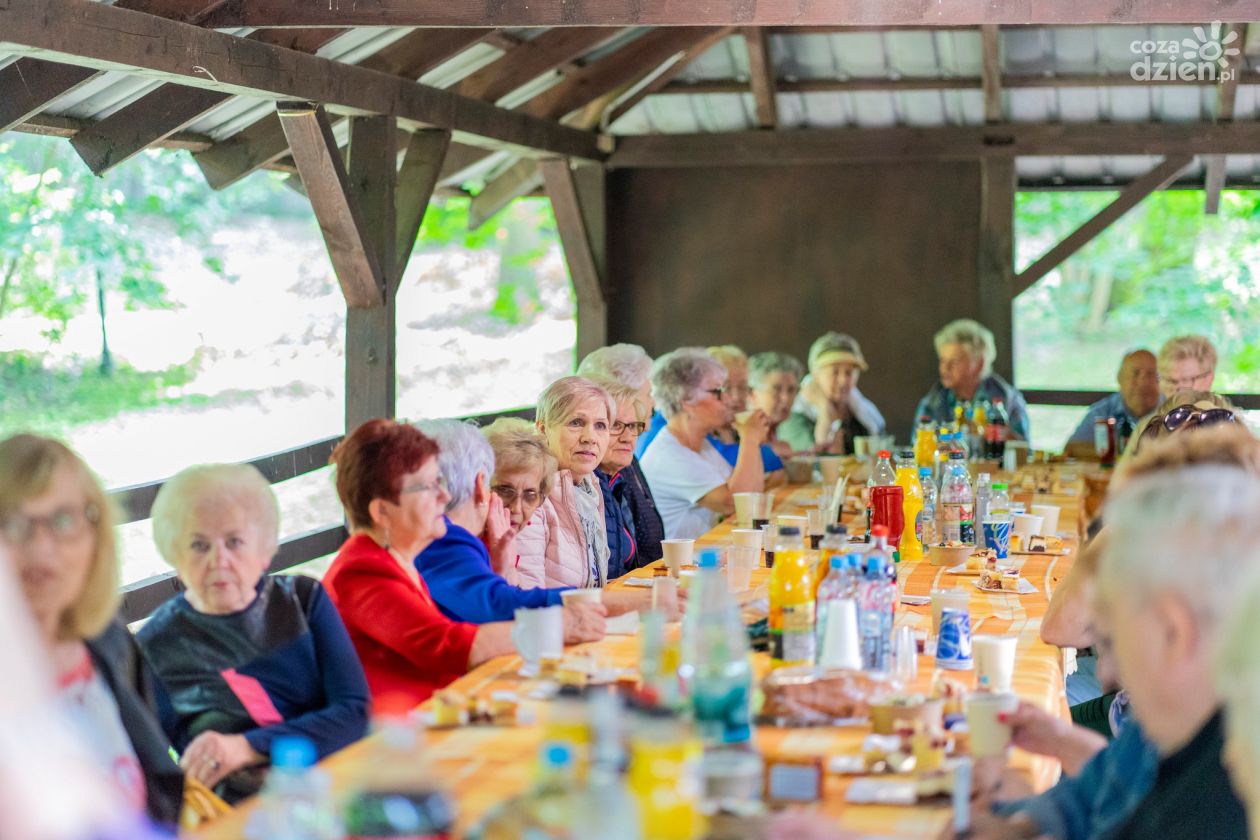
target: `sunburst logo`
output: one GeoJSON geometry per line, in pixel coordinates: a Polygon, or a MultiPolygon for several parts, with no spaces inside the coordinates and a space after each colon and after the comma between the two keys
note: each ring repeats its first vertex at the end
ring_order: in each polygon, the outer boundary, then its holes
{"type": "Polygon", "coordinates": [[[1184,61],[1215,62],[1223,71],[1230,67],[1230,59],[1240,54],[1241,50],[1231,44],[1239,40],[1239,33],[1235,30],[1231,30],[1222,38],[1222,22],[1215,20],[1206,31],[1204,27],[1195,27],[1194,32],[1195,38],[1185,38],[1182,42],[1182,57],[1184,61]]]}

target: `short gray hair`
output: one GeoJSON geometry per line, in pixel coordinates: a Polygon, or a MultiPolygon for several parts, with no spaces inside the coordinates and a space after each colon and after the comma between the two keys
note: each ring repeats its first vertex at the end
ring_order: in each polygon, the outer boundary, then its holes
{"type": "Polygon", "coordinates": [[[1126,482],[1106,504],[1104,515],[1109,535],[1098,573],[1098,590],[1103,599],[1132,598],[1141,606],[1158,593],[1175,592],[1186,600],[1210,639],[1235,602],[1240,584],[1260,569],[1260,480],[1248,470],[1210,463],[1161,471],[1126,482]]]}
{"type": "Polygon", "coordinates": [[[725,367],[701,347],[685,347],[674,350],[657,359],[652,370],[652,393],[663,415],[668,419],[682,412],[685,403],[693,399],[704,377],[711,373],[718,373],[725,380],[727,373],[725,367]]]}
{"type": "Polygon", "coordinates": [[[257,468],[249,464],[219,464],[193,465],[181,471],[164,483],[154,500],[151,510],[153,538],[158,551],[166,562],[174,566],[178,553],[177,545],[183,536],[196,505],[205,498],[228,497],[248,510],[270,555],[274,555],[279,543],[279,507],[273,488],[257,468]]]}
{"type": "Polygon", "coordinates": [[[620,343],[599,348],[588,354],[580,363],[576,372],[578,376],[615,380],[636,391],[649,382],[652,366],[652,359],[640,345],[626,343],[620,343]]]}
{"type": "Polygon", "coordinates": [[[934,345],[938,355],[946,344],[958,344],[964,347],[973,358],[981,358],[983,362],[982,376],[987,376],[991,373],[992,365],[996,358],[996,347],[993,333],[989,329],[973,319],[964,318],[952,321],[934,335],[934,345]]]}
{"type": "Polygon", "coordinates": [[[480,430],[474,423],[453,419],[422,420],[414,424],[421,432],[435,441],[439,447],[438,462],[439,470],[445,481],[451,497],[446,510],[453,510],[472,497],[477,475],[484,474],[487,485],[494,474],[495,460],[493,449],[480,430]]]}
{"type": "Polygon", "coordinates": [[[800,361],[790,354],[774,351],[756,353],[749,360],[749,383],[751,388],[757,389],[765,378],[778,373],[789,373],[795,376],[799,382],[804,374],[804,368],[800,361]]]}
{"type": "Polygon", "coordinates": [[[1193,359],[1205,365],[1209,370],[1214,371],[1218,360],[1217,353],[1211,341],[1202,335],[1184,335],[1169,339],[1161,348],[1157,357],[1157,369],[1164,372],[1173,362],[1185,359],[1193,359]]]}

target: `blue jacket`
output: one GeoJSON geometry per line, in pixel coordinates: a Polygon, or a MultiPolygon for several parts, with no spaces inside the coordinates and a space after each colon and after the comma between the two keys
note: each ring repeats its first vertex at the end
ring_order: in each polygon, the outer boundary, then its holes
{"type": "Polygon", "coordinates": [[[1155,747],[1144,736],[1136,720],[1129,720],[1110,744],[1088,761],[1077,776],[1063,778],[1053,787],[1038,796],[994,805],[995,812],[1005,815],[1023,813],[1039,826],[1043,833],[1058,840],[1087,840],[1099,837],[1121,825],[1151,790],[1154,784],[1159,760],[1155,747]]]}
{"type": "MultiPolygon", "coordinates": [[[[636,443],[635,456],[641,458],[650,444],[668,422],[658,410],[651,417],[647,428],[636,443]]],[[[739,448],[739,443],[726,444],[714,435],[709,435],[708,439],[729,464],[734,466],[737,460],[739,448]]],[[[760,447],[764,471],[768,473],[784,469],[784,463],[768,444],[764,444],[760,447]]]]}
{"type": "Polygon", "coordinates": [[[634,522],[627,493],[628,487],[624,470],[610,477],[601,470],[595,470],[603,495],[607,538],[609,547],[608,580],[613,580],[646,563],[640,560],[635,534],[634,522]]]}
{"type": "Polygon", "coordinates": [[[447,519],[447,534],[432,543],[417,556],[415,563],[441,613],[454,620],[477,624],[501,621],[512,621],[516,608],[536,608],[562,604],[561,589],[523,589],[513,586],[493,570],[488,550],[479,538],[447,519]]]}

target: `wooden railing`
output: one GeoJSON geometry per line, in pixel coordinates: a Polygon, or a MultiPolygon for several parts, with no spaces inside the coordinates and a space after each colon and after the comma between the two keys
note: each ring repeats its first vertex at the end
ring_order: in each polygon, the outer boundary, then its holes
{"type": "MultiPolygon", "coordinates": [[[[1033,405],[1087,406],[1114,392],[1076,390],[1041,390],[1023,389],[1022,393],[1027,403],[1033,405]]],[[[1260,394],[1222,394],[1238,408],[1250,410],[1260,410],[1260,394]]]]}
{"type": "MultiPolygon", "coordinates": [[[[335,436],[300,447],[272,454],[247,462],[258,468],[271,484],[275,484],[315,471],[327,465],[331,454],[342,436],[335,436]]],[[[275,573],[336,552],[349,535],[345,526],[339,523],[290,537],[282,541],[268,572],[275,573]]],[[[129,584],[123,587],[120,617],[128,623],[147,617],[161,604],[183,589],[173,571],[129,584]]],[[[149,518],[153,502],[164,481],[158,481],[116,489],[110,493],[121,510],[120,525],[149,518]]],[[[466,418],[485,425],[500,417],[520,417],[532,420],[533,408],[527,408],[466,418]]]]}

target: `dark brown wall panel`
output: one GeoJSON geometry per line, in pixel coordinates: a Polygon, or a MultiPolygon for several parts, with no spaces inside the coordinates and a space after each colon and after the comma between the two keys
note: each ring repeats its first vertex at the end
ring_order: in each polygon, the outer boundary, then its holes
{"type": "Polygon", "coordinates": [[[791,351],[804,361],[811,341],[829,328],[849,332],[861,342],[871,368],[859,385],[880,407],[900,441],[908,436],[915,404],[936,378],[932,334],[951,318],[976,315],[980,205],[980,166],[969,163],[913,163],[894,165],[797,166],[615,171],[608,182],[609,280],[609,340],[641,343],[654,356],[682,345],[738,344],[749,353],[772,349],[791,351]]]}

